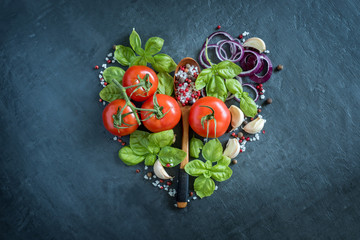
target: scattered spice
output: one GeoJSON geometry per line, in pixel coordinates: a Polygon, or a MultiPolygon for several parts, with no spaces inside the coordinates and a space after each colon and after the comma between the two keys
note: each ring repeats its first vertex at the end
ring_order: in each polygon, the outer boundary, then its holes
{"type": "Polygon", "coordinates": [[[100,98],[99,101],[100,102],[104,101],[100,98]]]}
{"type": "Polygon", "coordinates": [[[218,24],[217,29],[220,29],[222,27],[219,25],[218,24]]]}
{"type": "MultiPolygon", "coordinates": [[[[235,159],[233,159],[232,162],[233,165],[237,164],[237,160],[235,159]]],[[[241,152],[241,149],[240,150],[241,152]]]]}
{"type": "Polygon", "coordinates": [[[256,110],[259,112],[257,113],[261,113],[262,110],[260,109],[256,110]]]}
{"type": "Polygon", "coordinates": [[[147,175],[150,179],[153,175],[153,173],[152,172],[148,172],[147,175]]]}
{"type": "Polygon", "coordinates": [[[279,64],[276,68],[277,71],[279,71],[283,70],[283,65],[279,64]]]}
{"type": "Polygon", "coordinates": [[[246,125],[249,123],[246,121],[244,121],[243,124],[246,125]]]}
{"type": "Polygon", "coordinates": [[[241,33],[239,36],[239,39],[242,39],[243,37],[243,35],[241,33]]]}
{"type": "Polygon", "coordinates": [[[265,130],[263,130],[262,133],[265,134],[265,130]]]}
{"type": "Polygon", "coordinates": [[[93,68],[95,69],[99,69],[99,66],[97,65],[93,68]]]}
{"type": "Polygon", "coordinates": [[[243,137],[243,133],[241,132],[239,132],[238,135],[239,138],[243,137]]]}
{"type": "Polygon", "coordinates": [[[136,173],[140,173],[140,169],[136,169],[136,173]]]}
{"type": "Polygon", "coordinates": [[[190,191],[189,196],[193,196],[193,194],[195,193],[191,192],[190,191]]]}
{"type": "Polygon", "coordinates": [[[268,98],[266,101],[267,104],[271,104],[273,102],[272,98],[268,98]]]}

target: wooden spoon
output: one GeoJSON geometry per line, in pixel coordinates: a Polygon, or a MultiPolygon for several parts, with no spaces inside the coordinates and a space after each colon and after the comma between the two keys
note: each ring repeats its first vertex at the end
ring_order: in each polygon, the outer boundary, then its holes
{"type": "MultiPolygon", "coordinates": [[[[178,101],[181,110],[182,116],[183,133],[182,136],[182,150],[186,152],[186,158],[181,162],[180,167],[178,186],[177,197],[177,208],[185,208],[187,205],[188,186],[189,178],[188,174],[184,170],[185,165],[189,162],[189,114],[191,105],[182,106],[182,104],[178,101]]],[[[200,74],[200,67],[198,63],[193,59],[188,56],[180,61],[176,68],[175,73],[177,73],[181,66],[188,64],[192,65],[197,67],[200,74]]],[[[174,88],[176,92],[175,86],[175,82],[176,78],[174,75],[174,88]]]]}

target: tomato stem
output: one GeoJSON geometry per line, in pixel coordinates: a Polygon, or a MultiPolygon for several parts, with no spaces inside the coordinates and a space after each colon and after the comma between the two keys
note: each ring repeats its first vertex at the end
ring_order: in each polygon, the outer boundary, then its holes
{"type": "Polygon", "coordinates": [[[200,105],[200,107],[204,107],[208,108],[212,111],[211,113],[207,115],[202,117],[201,120],[201,124],[204,130],[205,126],[204,123],[207,122],[207,134],[206,139],[208,139],[209,132],[209,128],[210,120],[214,120],[214,128],[215,136],[216,138],[216,133],[217,123],[215,117],[215,112],[213,108],[209,106],[204,105],[200,105]]]}

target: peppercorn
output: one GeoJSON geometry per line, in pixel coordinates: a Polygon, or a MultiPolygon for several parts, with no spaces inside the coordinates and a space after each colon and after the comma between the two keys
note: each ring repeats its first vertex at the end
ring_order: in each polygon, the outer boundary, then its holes
{"type": "Polygon", "coordinates": [[[282,66],[281,64],[277,66],[276,69],[277,71],[281,71],[283,68],[283,64],[282,66]]]}
{"type": "Polygon", "coordinates": [[[250,141],[250,137],[248,137],[247,136],[246,141],[250,141]]]}
{"type": "Polygon", "coordinates": [[[261,113],[261,109],[256,110],[259,112],[257,113],[261,113]]]}
{"type": "Polygon", "coordinates": [[[148,172],[147,175],[150,179],[153,175],[152,172],[148,172]]]}
{"type": "Polygon", "coordinates": [[[218,24],[217,29],[220,29],[222,27],[219,25],[218,24]]]}
{"type": "Polygon", "coordinates": [[[191,192],[190,191],[189,196],[193,196],[193,192],[191,192]]]}
{"type": "Polygon", "coordinates": [[[140,169],[136,169],[136,173],[140,173],[140,169]]]}
{"type": "Polygon", "coordinates": [[[238,135],[239,138],[243,137],[243,133],[241,132],[239,132],[238,135]]]}
{"type": "Polygon", "coordinates": [[[241,33],[239,36],[239,39],[242,39],[243,37],[243,35],[241,33]]]}
{"type": "Polygon", "coordinates": [[[104,101],[100,98],[99,101],[100,102],[104,101]]]}
{"type": "Polygon", "coordinates": [[[271,104],[273,100],[270,98],[269,97],[266,101],[267,104],[271,104]]]}
{"type": "Polygon", "coordinates": [[[110,64],[112,62],[109,58],[109,60],[107,60],[107,63],[110,64]]]}
{"type": "Polygon", "coordinates": [[[237,160],[235,159],[233,159],[232,162],[233,165],[237,164],[237,160]]]}
{"type": "Polygon", "coordinates": [[[95,69],[99,69],[99,66],[97,65],[93,68],[95,69]]]}

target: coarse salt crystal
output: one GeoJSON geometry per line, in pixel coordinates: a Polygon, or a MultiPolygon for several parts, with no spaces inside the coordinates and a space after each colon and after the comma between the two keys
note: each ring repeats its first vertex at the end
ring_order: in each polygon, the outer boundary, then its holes
{"type": "Polygon", "coordinates": [[[99,76],[100,80],[102,77],[102,75],[100,73],[99,76]]]}
{"type": "Polygon", "coordinates": [[[104,59],[107,61],[110,59],[107,57],[104,59]]]}
{"type": "Polygon", "coordinates": [[[112,54],[111,52],[107,54],[107,57],[112,57],[113,56],[113,52],[112,54]]]}
{"type": "Polygon", "coordinates": [[[195,196],[194,195],[193,200],[196,200],[198,198],[195,196]]]}
{"type": "Polygon", "coordinates": [[[105,70],[107,68],[107,64],[102,64],[102,66],[105,70]]]}
{"type": "Polygon", "coordinates": [[[115,63],[115,60],[112,60],[112,63],[115,63]]]}
{"type": "Polygon", "coordinates": [[[107,105],[106,104],[105,100],[104,102],[103,100],[103,106],[107,105]]]}
{"type": "Polygon", "coordinates": [[[148,166],[146,166],[145,165],[144,170],[147,170],[148,168],[148,166]]]}
{"type": "Polygon", "coordinates": [[[260,96],[261,99],[265,99],[265,96],[263,95],[260,96]]]}
{"type": "Polygon", "coordinates": [[[265,93],[265,89],[264,88],[262,92],[265,93]]]}
{"type": "Polygon", "coordinates": [[[218,190],[218,186],[216,185],[214,190],[218,190]]]}
{"type": "Polygon", "coordinates": [[[114,136],[113,139],[115,142],[117,140],[117,136],[114,136]]]}

